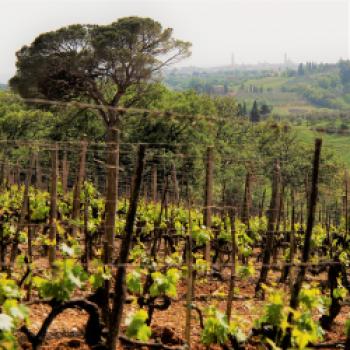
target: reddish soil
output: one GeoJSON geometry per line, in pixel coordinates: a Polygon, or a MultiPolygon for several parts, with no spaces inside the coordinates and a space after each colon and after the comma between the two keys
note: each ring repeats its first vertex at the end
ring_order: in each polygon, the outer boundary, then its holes
{"type": "MultiPolygon", "coordinates": [[[[42,349],[88,349],[83,340],[84,329],[87,318],[86,314],[78,310],[67,310],[57,317],[49,329],[45,343],[42,349]]],[[[152,324],[152,332],[156,340],[162,337],[161,333],[166,332],[166,337],[177,341],[183,338],[185,322],[185,299],[187,287],[183,281],[178,288],[178,297],[172,303],[168,310],[164,311],[156,311],[153,317],[152,324]]],[[[253,324],[254,320],[260,316],[264,302],[254,298],[255,278],[237,281],[238,295],[239,300],[233,301],[233,319],[236,315],[240,320],[240,326],[247,335],[253,324]]],[[[334,323],[331,331],[325,334],[324,341],[328,343],[339,341],[344,341],[344,325],[345,321],[350,315],[350,306],[343,306],[341,313],[336,319],[334,323]]],[[[221,282],[212,280],[205,283],[198,281],[196,284],[195,293],[196,297],[205,296],[214,298],[215,294],[227,293],[227,286],[228,282],[221,282]]],[[[32,305],[30,308],[31,330],[37,331],[50,309],[47,305],[32,305]]],[[[202,350],[206,348],[200,344],[200,328],[197,313],[193,311],[191,338],[192,340],[192,349],[197,350],[202,350]]],[[[212,303],[224,311],[226,307],[226,300],[208,300],[206,301],[196,301],[196,305],[203,309],[207,306],[212,303]]],[[[275,282],[280,274],[272,271],[269,275],[269,280],[275,282]]],[[[314,280],[316,281],[325,280],[326,275],[319,275],[316,277],[308,277],[309,281],[314,280]]],[[[25,342],[23,336],[20,337],[23,349],[30,349],[29,343],[25,342]]],[[[124,313],[126,314],[134,307],[128,304],[124,313]]],[[[259,349],[260,347],[256,345],[251,345],[246,349],[259,349]]],[[[219,347],[214,346],[210,349],[218,349],[219,347]]]]}

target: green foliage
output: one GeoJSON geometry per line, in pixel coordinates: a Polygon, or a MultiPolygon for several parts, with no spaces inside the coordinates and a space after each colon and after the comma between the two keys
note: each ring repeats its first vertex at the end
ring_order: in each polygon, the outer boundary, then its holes
{"type": "Polygon", "coordinates": [[[182,265],[183,261],[181,254],[179,252],[175,252],[170,255],[167,256],[165,262],[170,265],[182,265]]]}
{"type": "Polygon", "coordinates": [[[340,278],[338,278],[337,283],[338,287],[333,290],[333,297],[335,298],[344,300],[348,294],[348,290],[344,287],[340,278]]]}
{"type": "Polygon", "coordinates": [[[256,271],[254,266],[253,262],[249,261],[248,264],[243,265],[239,265],[237,270],[239,278],[245,279],[254,276],[256,271]]]}
{"type": "Polygon", "coordinates": [[[148,262],[147,255],[142,243],[136,244],[130,252],[130,258],[132,261],[144,263],[144,262],[148,262]]]}
{"type": "Polygon", "coordinates": [[[55,124],[57,120],[53,113],[51,112],[39,110],[32,107],[25,106],[23,102],[15,95],[13,93],[0,91],[0,132],[1,138],[5,138],[10,140],[19,139],[35,139],[48,137],[51,129],[55,124]]]}
{"type": "Polygon", "coordinates": [[[12,299],[7,299],[2,306],[3,310],[3,312],[11,317],[12,317],[12,323],[17,326],[20,322],[27,320],[29,316],[29,312],[28,308],[24,305],[19,303],[18,300],[12,299]]]}
{"type": "Polygon", "coordinates": [[[160,272],[155,272],[151,274],[153,282],[150,288],[150,295],[153,297],[157,296],[164,295],[171,297],[176,297],[177,293],[176,289],[178,281],[180,277],[180,273],[178,269],[174,268],[169,268],[164,275],[160,272]]]}
{"type": "Polygon", "coordinates": [[[3,350],[8,350],[17,349],[18,345],[14,333],[15,329],[14,325],[13,320],[9,315],[2,313],[0,313],[0,348],[3,350]]]}
{"type": "Polygon", "coordinates": [[[326,239],[327,234],[326,230],[321,226],[323,225],[317,224],[319,225],[315,225],[313,229],[313,235],[312,246],[313,248],[317,248],[322,247],[325,237],[326,239]]]}
{"type": "Polygon", "coordinates": [[[210,241],[212,234],[210,230],[211,229],[206,228],[204,225],[200,226],[196,224],[194,224],[193,226],[192,224],[191,230],[192,238],[193,238],[197,245],[201,245],[205,244],[210,241]]]}
{"type": "Polygon", "coordinates": [[[126,334],[127,337],[136,339],[142,341],[146,341],[150,338],[151,334],[151,329],[146,323],[148,316],[147,312],[145,310],[141,309],[128,316],[126,322],[127,327],[126,334]]]}
{"type": "Polygon", "coordinates": [[[51,275],[46,278],[42,278],[37,276],[33,277],[33,283],[39,291],[41,297],[46,298],[50,298],[60,302],[64,301],[69,300],[73,292],[77,289],[83,288],[86,281],[88,277],[86,273],[82,267],[77,263],[75,259],[66,259],[62,260],[57,260],[54,264],[54,269],[51,275]]]}
{"type": "Polygon", "coordinates": [[[349,60],[345,61],[346,60],[342,60],[337,64],[339,64],[340,72],[340,78],[345,89],[348,89],[350,85],[350,62],[349,60]]]}
{"type": "Polygon", "coordinates": [[[222,344],[226,343],[230,335],[238,336],[237,337],[239,341],[244,340],[244,336],[238,327],[237,324],[232,322],[228,324],[226,315],[225,315],[213,306],[209,306],[205,311],[206,317],[204,323],[204,328],[201,334],[201,342],[205,345],[218,344],[222,344]]]}
{"type": "Polygon", "coordinates": [[[0,274],[0,305],[3,305],[7,299],[18,299],[21,297],[21,293],[15,281],[11,279],[7,278],[6,274],[0,274]]]}
{"type": "Polygon", "coordinates": [[[286,312],[287,308],[285,307],[286,301],[284,298],[284,293],[279,290],[275,291],[264,286],[263,289],[270,291],[268,298],[267,303],[264,307],[264,314],[257,322],[258,325],[263,324],[267,324],[276,327],[280,327],[285,330],[286,326],[286,323],[288,315],[286,312]]]}
{"type": "Polygon", "coordinates": [[[8,189],[10,190],[4,191],[2,192],[0,198],[0,214],[5,215],[9,215],[18,213],[20,210],[22,203],[23,192],[24,188],[22,187],[19,188],[18,185],[13,185],[8,189]]]}
{"type": "Polygon", "coordinates": [[[199,257],[195,257],[195,263],[193,267],[193,269],[200,273],[204,274],[209,271],[210,266],[210,262],[209,262],[204,259],[203,258],[201,253],[199,257]]]}
{"type": "Polygon", "coordinates": [[[30,201],[31,219],[34,221],[44,221],[48,218],[50,210],[49,202],[49,198],[50,196],[48,192],[30,190],[30,201]]]}
{"type": "Polygon", "coordinates": [[[140,269],[136,269],[128,273],[126,277],[126,283],[128,290],[132,293],[137,294],[141,294],[143,290],[142,281],[141,279],[142,275],[140,269]]]}
{"type": "Polygon", "coordinates": [[[316,342],[322,339],[323,331],[320,325],[313,318],[313,313],[315,309],[322,312],[324,308],[324,301],[319,290],[316,288],[305,288],[301,290],[299,297],[299,306],[297,310],[290,308],[287,304],[286,297],[283,291],[273,288],[264,286],[264,288],[269,294],[267,304],[264,305],[264,313],[256,322],[257,327],[265,326],[272,327],[280,332],[277,331],[276,335],[277,339],[268,339],[264,341],[269,343],[274,342],[277,347],[288,327],[291,331],[291,339],[293,347],[301,350],[306,349],[308,344],[316,342]],[[293,315],[293,319],[291,323],[287,320],[290,313],[293,315]]]}
{"type": "Polygon", "coordinates": [[[251,109],[250,116],[250,121],[254,123],[259,122],[260,120],[260,113],[258,109],[257,103],[256,99],[253,104],[252,111],[251,109]]]}
{"type": "Polygon", "coordinates": [[[93,288],[95,290],[103,286],[105,281],[111,279],[112,275],[109,267],[104,265],[100,260],[97,259],[93,260],[92,265],[93,271],[89,277],[89,282],[93,288]]]}
{"type": "Polygon", "coordinates": [[[17,327],[22,323],[28,321],[29,311],[25,305],[22,304],[17,300],[21,298],[22,294],[16,282],[8,278],[5,274],[0,274],[0,303],[1,307],[0,320],[0,349],[16,349],[18,346],[15,334],[17,327]]]}

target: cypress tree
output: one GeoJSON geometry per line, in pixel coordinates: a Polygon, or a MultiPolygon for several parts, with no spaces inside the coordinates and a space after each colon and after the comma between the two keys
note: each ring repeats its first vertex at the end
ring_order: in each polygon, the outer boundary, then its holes
{"type": "Polygon", "coordinates": [[[250,114],[250,121],[254,123],[256,123],[260,121],[260,114],[258,108],[257,101],[255,100],[251,111],[250,114]]]}

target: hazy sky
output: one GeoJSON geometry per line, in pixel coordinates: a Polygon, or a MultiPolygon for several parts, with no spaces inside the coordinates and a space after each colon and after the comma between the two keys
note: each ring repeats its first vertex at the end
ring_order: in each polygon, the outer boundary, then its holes
{"type": "Polygon", "coordinates": [[[38,34],[74,23],[96,23],[105,24],[113,21],[120,17],[133,15],[148,16],[160,21],[166,27],[174,27],[174,37],[193,42],[192,57],[181,63],[181,65],[213,66],[229,64],[233,51],[237,63],[276,62],[282,62],[285,51],[294,62],[311,61],[336,62],[340,57],[349,58],[349,0],[276,0],[272,1],[258,0],[212,0],[208,1],[192,0],[108,0],[0,0],[0,81],[6,81],[15,71],[15,53],[22,45],[31,43],[38,34]]]}

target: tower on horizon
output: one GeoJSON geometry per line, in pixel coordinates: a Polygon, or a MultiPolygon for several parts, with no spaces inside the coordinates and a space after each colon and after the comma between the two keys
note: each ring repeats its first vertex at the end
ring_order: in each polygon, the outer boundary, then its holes
{"type": "Polygon", "coordinates": [[[231,55],[231,67],[234,67],[235,65],[235,57],[233,52],[231,55]]]}
{"type": "Polygon", "coordinates": [[[293,62],[290,57],[289,58],[286,52],[284,55],[284,66],[289,67],[293,65],[293,62]]]}

